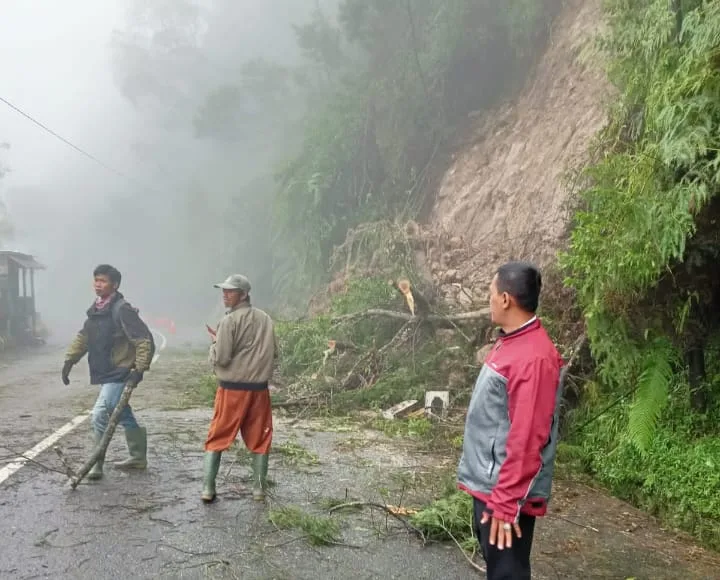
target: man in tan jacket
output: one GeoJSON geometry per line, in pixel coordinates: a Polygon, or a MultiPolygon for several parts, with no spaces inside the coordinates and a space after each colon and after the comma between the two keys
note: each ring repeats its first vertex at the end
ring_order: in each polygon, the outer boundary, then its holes
{"type": "Polygon", "coordinates": [[[205,445],[204,476],[202,500],[207,503],[214,501],[216,494],[215,482],[220,463],[222,452],[230,448],[239,433],[253,456],[253,499],[264,501],[268,466],[268,456],[272,439],[272,412],[268,387],[273,371],[273,364],[277,354],[277,345],[272,319],[263,311],[251,306],[249,294],[251,287],[247,277],[237,274],[214,286],[222,289],[224,304],[229,310],[220,322],[216,331],[209,330],[212,340],[209,357],[218,382],[213,416],[205,445]]]}

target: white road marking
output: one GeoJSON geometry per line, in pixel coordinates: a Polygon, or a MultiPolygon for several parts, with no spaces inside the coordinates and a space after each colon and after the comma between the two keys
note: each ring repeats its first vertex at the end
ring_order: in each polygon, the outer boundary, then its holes
{"type": "MultiPolygon", "coordinates": [[[[79,415],[50,435],[14,461],[0,469],[0,484],[6,480],[25,465],[28,461],[32,460],[46,450],[89,418],[90,410],[84,414],[79,415]]],[[[160,352],[166,348],[167,340],[163,334],[155,330],[150,330],[160,338],[160,343],[153,358],[152,363],[156,362],[160,356],[160,352]]]]}
{"type": "Polygon", "coordinates": [[[30,460],[32,460],[46,450],[89,418],[89,410],[85,414],[79,415],[40,442],[13,462],[0,469],[0,484],[20,469],[30,460]]]}

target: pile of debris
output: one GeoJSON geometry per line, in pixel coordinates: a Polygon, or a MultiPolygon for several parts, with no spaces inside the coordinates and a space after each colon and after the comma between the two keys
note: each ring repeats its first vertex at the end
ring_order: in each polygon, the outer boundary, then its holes
{"type": "MultiPolygon", "coordinates": [[[[477,284],[469,274],[455,266],[468,260],[462,238],[424,231],[417,223],[410,221],[404,224],[381,222],[365,224],[350,232],[344,243],[335,250],[332,262],[333,280],[310,300],[306,320],[309,325],[318,317],[330,318],[314,348],[315,362],[305,361],[301,376],[283,377],[288,386],[277,394],[278,406],[330,406],[339,394],[369,389],[389,375],[407,366],[407,361],[417,355],[419,359],[436,358],[432,378],[424,374],[402,395],[410,400],[384,412],[386,417],[417,417],[444,418],[457,395],[469,393],[472,379],[468,377],[477,372],[476,350],[488,342],[490,324],[487,303],[487,281],[477,284]],[[373,292],[384,297],[377,305],[355,312],[335,313],[334,304],[345,303],[356,280],[377,280],[373,292]],[[425,401],[420,401],[425,390],[425,401]]],[[[385,396],[381,404],[387,406],[398,402],[398,396],[385,396]]],[[[299,340],[307,348],[308,334],[301,331],[299,340]]]]}
{"type": "Polygon", "coordinates": [[[424,417],[443,420],[447,418],[450,402],[450,392],[446,390],[444,391],[427,391],[425,394],[424,406],[420,401],[414,399],[401,402],[383,411],[382,416],[386,419],[390,420],[398,418],[413,418],[424,417]]]}
{"type": "MultiPolygon", "coordinates": [[[[370,389],[389,373],[398,372],[416,358],[424,365],[431,358],[433,379],[426,372],[416,377],[435,393],[428,399],[427,412],[442,417],[446,413],[452,388],[468,390],[468,367],[472,367],[475,348],[484,342],[490,327],[488,307],[462,312],[443,312],[434,299],[426,296],[407,278],[389,281],[395,298],[373,308],[330,316],[326,313],[318,330],[311,318],[302,323],[309,326],[297,328],[295,338],[284,337],[286,351],[298,352],[292,341],[302,341],[303,347],[307,349],[309,337],[315,331],[314,350],[306,356],[299,376],[284,378],[290,383],[283,391],[280,404],[286,406],[316,404],[319,408],[332,404],[333,398],[342,393],[370,389]]],[[[419,411],[425,413],[424,407],[415,401],[391,415],[419,411]]],[[[423,384],[413,383],[412,387],[422,389],[423,384]]]]}

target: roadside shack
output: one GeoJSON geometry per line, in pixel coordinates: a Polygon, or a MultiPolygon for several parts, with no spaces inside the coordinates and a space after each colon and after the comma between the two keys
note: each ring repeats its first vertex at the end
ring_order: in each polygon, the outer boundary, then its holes
{"type": "Polygon", "coordinates": [[[46,269],[32,255],[9,251],[0,251],[0,335],[4,346],[9,344],[26,345],[37,344],[43,341],[37,335],[37,313],[35,303],[35,271],[46,269]]]}

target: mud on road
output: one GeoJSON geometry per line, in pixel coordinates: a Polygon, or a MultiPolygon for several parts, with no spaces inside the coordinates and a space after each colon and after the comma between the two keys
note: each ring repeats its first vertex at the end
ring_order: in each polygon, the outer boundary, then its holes
{"type": "MultiPolygon", "coordinates": [[[[108,467],[103,481],[83,484],[71,492],[56,456],[49,449],[0,484],[0,578],[207,578],[211,579],[396,578],[478,578],[458,549],[452,544],[421,544],[400,522],[374,510],[335,511],[329,516],[339,523],[340,537],[332,546],[313,546],[298,529],[281,529],[269,521],[269,512],[285,507],[328,516],[328,506],[351,500],[394,504],[419,502],[438,493],[443,477],[454,465],[455,458],[431,456],[409,441],[399,440],[338,420],[293,421],[276,416],[275,441],[270,464],[270,478],[275,481],[265,505],[253,502],[247,490],[250,457],[240,447],[225,454],[218,479],[219,500],[208,507],[199,501],[202,475],[202,447],[212,409],[194,404],[188,394],[203,364],[203,354],[167,350],[133,396],[132,404],[141,423],[149,429],[149,466],[147,472],[128,475],[108,467]]],[[[538,523],[534,557],[534,578],[720,579],[720,560],[673,531],[662,530],[656,521],[590,488],[559,481],[550,516],[538,523]]],[[[88,385],[86,369],[78,365],[67,388],[59,382],[61,352],[49,348],[0,367],[0,435],[2,464],[12,460],[19,450],[27,450],[92,405],[96,390],[88,385]]],[[[92,450],[87,421],[65,436],[58,444],[78,466],[92,450]]],[[[108,464],[126,454],[121,429],[109,448],[108,464]]]]}

